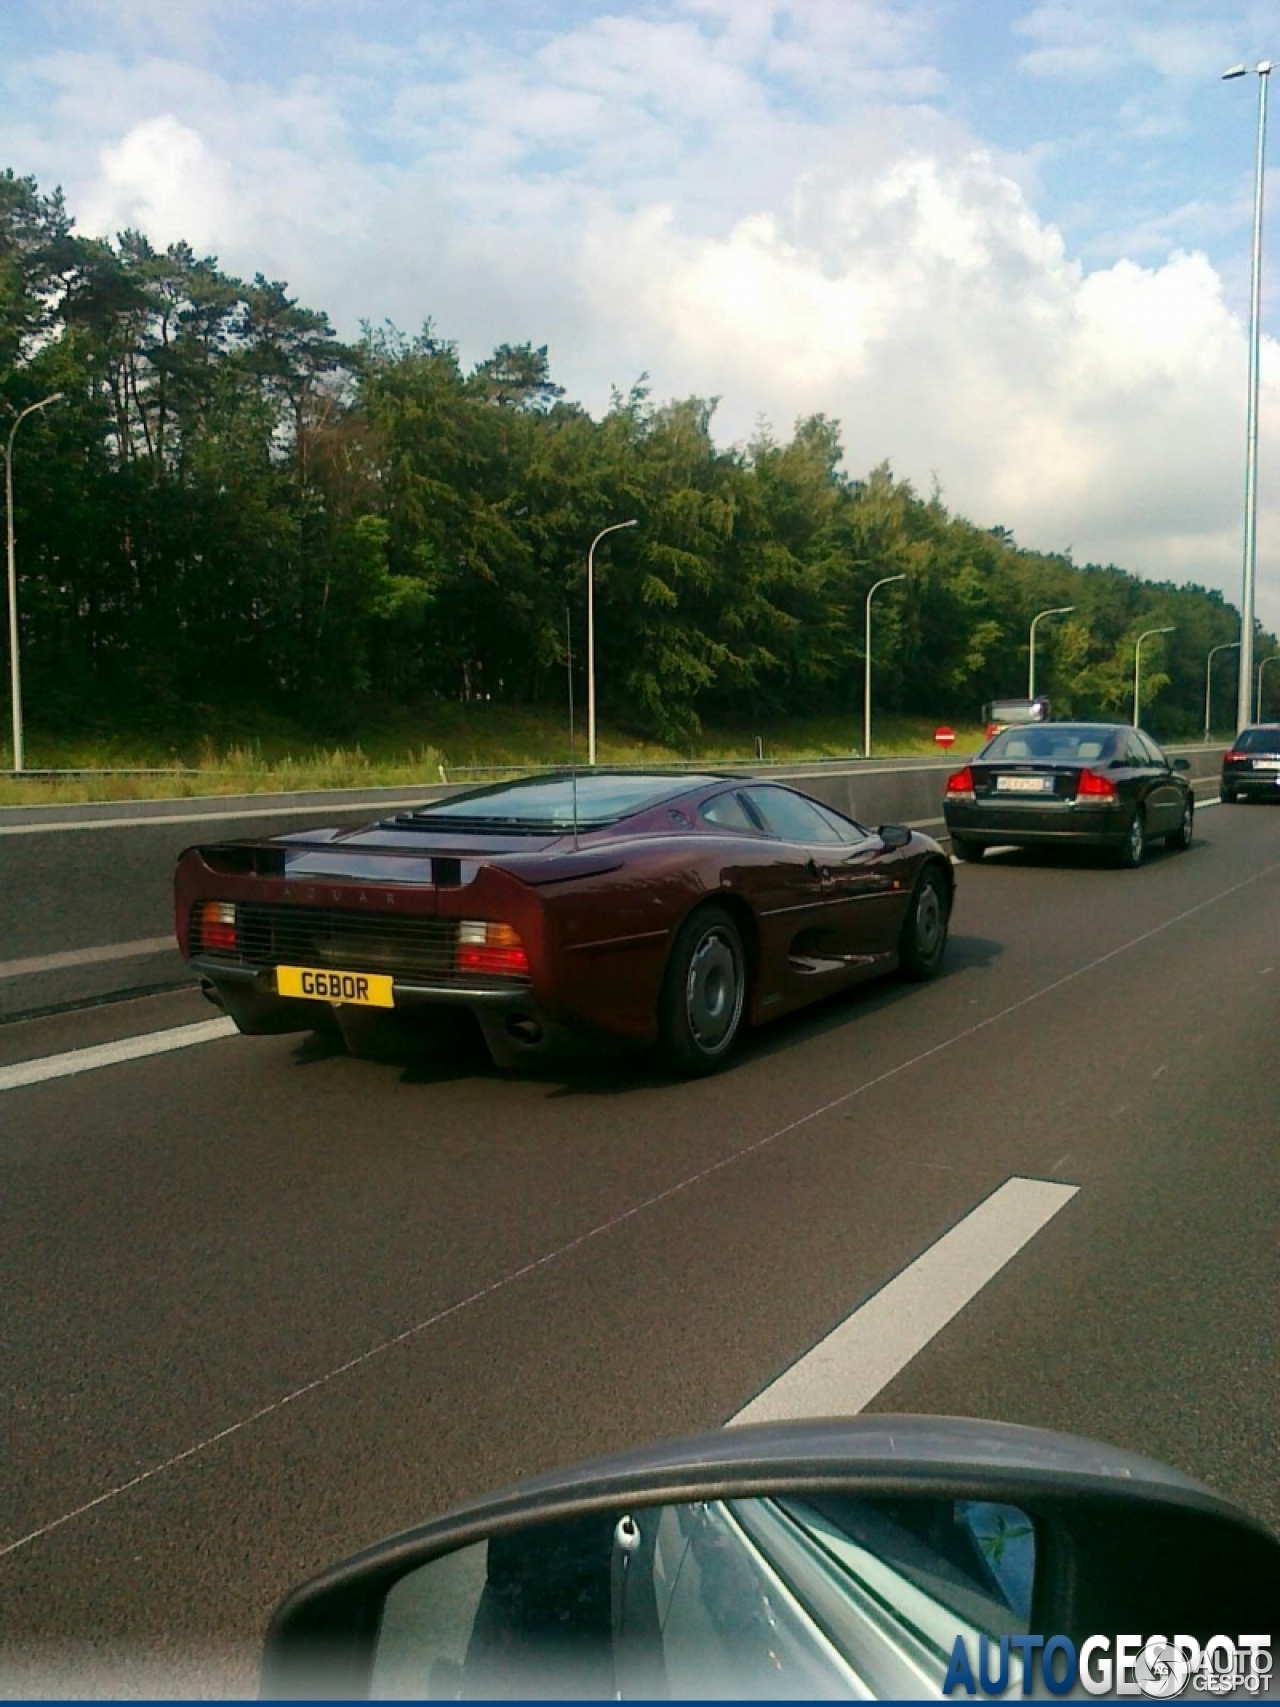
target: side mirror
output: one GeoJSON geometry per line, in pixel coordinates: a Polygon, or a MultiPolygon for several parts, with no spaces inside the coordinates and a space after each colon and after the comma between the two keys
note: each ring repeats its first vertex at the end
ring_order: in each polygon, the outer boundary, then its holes
{"type": "Polygon", "coordinates": [[[1225,1675],[1257,1693],[1270,1671],[1269,1632],[1280,1597],[1280,1541],[1247,1514],[1174,1470],[1124,1451],[1046,1431],[967,1419],[879,1416],[736,1427],[534,1480],[374,1547],[295,1590],[276,1612],[266,1641],[263,1698],[902,1699],[983,1693],[998,1676],[1011,1694],[1175,1694],[1169,1675],[1221,1694],[1225,1675]]]}
{"type": "Polygon", "coordinates": [[[1172,761],[1172,767],[1175,771],[1188,772],[1191,768],[1190,761],[1183,757],[1175,757],[1172,761]]]}
{"type": "Polygon", "coordinates": [[[907,846],[911,842],[912,832],[905,826],[894,824],[888,824],[879,826],[877,833],[885,849],[890,850],[896,850],[907,846]]]}

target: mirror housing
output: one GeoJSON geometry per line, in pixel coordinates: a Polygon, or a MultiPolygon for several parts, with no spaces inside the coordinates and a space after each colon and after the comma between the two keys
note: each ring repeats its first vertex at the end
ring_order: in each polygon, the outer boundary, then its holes
{"type": "Polygon", "coordinates": [[[1172,768],[1176,771],[1186,772],[1190,771],[1191,767],[1190,761],[1183,757],[1175,757],[1172,762],[1172,768]]]}
{"type": "Polygon", "coordinates": [[[382,1616],[390,1591],[407,1574],[467,1547],[562,1523],[642,1514],[646,1508],[703,1502],[844,1497],[859,1500],[990,1502],[1019,1508],[1034,1524],[1037,1550],[1030,1629],[1079,1644],[1096,1635],[1183,1633],[1203,1644],[1216,1635],[1269,1630],[1280,1598],[1280,1540],[1242,1510],[1173,1469],[1129,1452],[1074,1437],[1015,1425],[945,1417],[875,1415],[737,1427],[612,1457],[529,1481],[370,1548],[295,1589],[277,1609],[265,1641],[261,1698],[352,1699],[369,1695],[382,1616]]]}
{"type": "Polygon", "coordinates": [[[912,838],[912,831],[905,826],[896,824],[885,824],[878,827],[877,834],[886,850],[896,850],[908,846],[912,838]]]}

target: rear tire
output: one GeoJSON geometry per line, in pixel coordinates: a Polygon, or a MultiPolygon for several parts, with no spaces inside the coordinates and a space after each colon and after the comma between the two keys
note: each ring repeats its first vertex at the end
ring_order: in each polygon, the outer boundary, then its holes
{"type": "Polygon", "coordinates": [[[947,942],[951,897],[947,880],[936,866],[930,865],[923,871],[913,891],[903,923],[899,943],[899,964],[904,975],[914,981],[924,981],[935,977],[941,969],[947,942]]]}
{"type": "Polygon", "coordinates": [[[951,840],[952,852],[961,860],[967,863],[977,863],[982,859],[986,851],[985,845],[961,836],[952,835],[951,840]]]}
{"type": "Polygon", "coordinates": [[[669,1065],[686,1076],[703,1076],[722,1069],[732,1054],[743,1026],[748,986],[747,958],[739,927],[727,909],[707,905],[692,913],[678,932],[669,957],[659,998],[658,1025],[661,1050],[669,1065]]]}
{"type": "Polygon", "coordinates": [[[1220,791],[1220,803],[1229,805],[1237,803],[1238,796],[1235,791],[1224,786],[1220,791]]]}
{"type": "Polygon", "coordinates": [[[1117,851],[1116,859],[1119,866],[1126,869],[1134,869],[1142,864],[1146,849],[1146,839],[1145,816],[1142,807],[1138,806],[1135,810],[1124,839],[1117,851]]]}
{"type": "Polygon", "coordinates": [[[1189,795],[1184,808],[1183,818],[1178,830],[1169,833],[1166,837],[1166,844],[1169,849],[1175,851],[1185,851],[1191,844],[1194,826],[1194,802],[1189,795]]]}

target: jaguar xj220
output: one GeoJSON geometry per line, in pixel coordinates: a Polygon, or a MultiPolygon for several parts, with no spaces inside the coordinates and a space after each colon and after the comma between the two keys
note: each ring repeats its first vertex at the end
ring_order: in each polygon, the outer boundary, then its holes
{"type": "Polygon", "coordinates": [[[900,825],[870,829],[781,782],[737,776],[597,770],[520,779],[437,799],[358,830],[328,829],[194,847],[182,854],[175,874],[176,927],[180,948],[209,993],[247,1034],[336,1029],[354,1053],[369,1052],[382,1027],[429,1028],[450,1008],[473,1013],[495,1062],[510,1067],[569,1038],[600,1038],[660,1047],[672,1066],[690,1075],[714,1071],[728,1060],[743,1031],[871,977],[899,970],[910,978],[929,979],[942,967],[954,890],[953,866],[935,841],[900,825]]]}

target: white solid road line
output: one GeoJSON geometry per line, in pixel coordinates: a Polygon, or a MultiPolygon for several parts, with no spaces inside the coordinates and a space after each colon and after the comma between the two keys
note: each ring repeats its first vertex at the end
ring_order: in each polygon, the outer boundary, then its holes
{"type": "Polygon", "coordinates": [[[162,1053],[178,1050],[236,1034],[237,1027],[229,1017],[215,1019],[130,1037],[0,1068],[0,1092],[162,1053]]]}
{"type": "Polygon", "coordinates": [[[859,1308],[730,1420],[730,1425],[852,1414],[862,1411],[918,1354],[1078,1192],[1078,1186],[1014,1176],[859,1308]]]}
{"type": "Polygon", "coordinates": [[[10,978],[129,958],[138,958],[168,951],[176,952],[176,940],[172,933],[168,935],[84,949],[61,951],[39,956],[0,962],[0,979],[10,978]]]}

